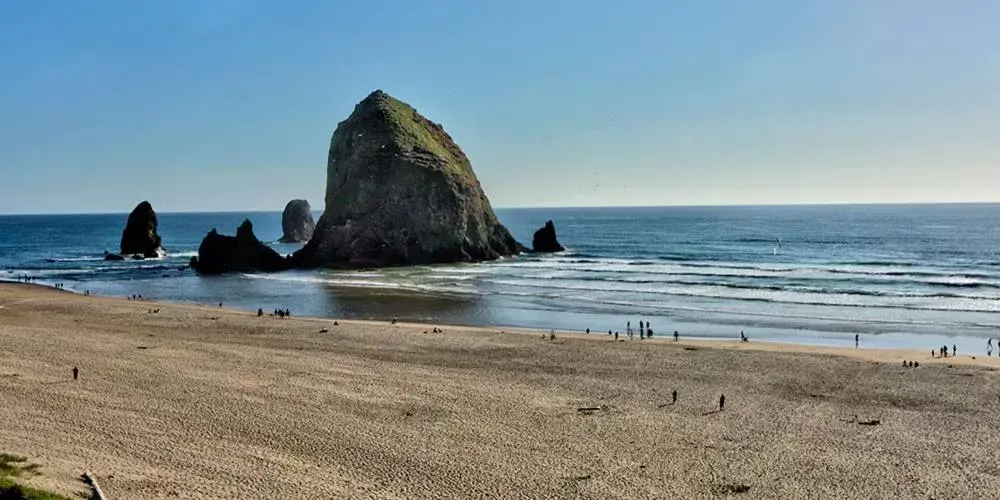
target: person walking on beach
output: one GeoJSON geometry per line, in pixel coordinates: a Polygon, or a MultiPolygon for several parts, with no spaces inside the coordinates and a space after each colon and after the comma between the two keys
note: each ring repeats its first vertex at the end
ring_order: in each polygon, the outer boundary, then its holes
{"type": "Polygon", "coordinates": [[[679,332],[675,330],[674,333],[674,340],[675,342],[679,341],[679,332]]]}
{"type": "Polygon", "coordinates": [[[617,341],[618,341],[619,334],[616,330],[614,333],[614,340],[617,341]]]}
{"type": "Polygon", "coordinates": [[[626,327],[627,334],[631,334],[632,329],[631,328],[631,322],[629,321],[627,321],[627,329],[626,327]]]}
{"type": "Polygon", "coordinates": [[[952,348],[952,354],[953,356],[957,356],[957,345],[953,345],[952,348]]]}
{"type": "Polygon", "coordinates": [[[724,409],[725,401],[725,396],[723,393],[720,397],[719,402],[719,411],[721,411],[724,409]]]}
{"type": "Polygon", "coordinates": [[[640,320],[639,323],[639,329],[642,330],[643,330],[644,326],[644,324],[642,320],[640,320]]]}
{"type": "Polygon", "coordinates": [[[672,404],[676,404],[678,394],[676,388],[672,393],[672,404]]]}
{"type": "Polygon", "coordinates": [[[859,334],[856,334],[855,337],[855,347],[858,348],[859,348],[859,334]]]}
{"type": "Polygon", "coordinates": [[[72,371],[73,375],[73,379],[76,380],[78,379],[79,370],[77,366],[74,366],[72,371]]]}

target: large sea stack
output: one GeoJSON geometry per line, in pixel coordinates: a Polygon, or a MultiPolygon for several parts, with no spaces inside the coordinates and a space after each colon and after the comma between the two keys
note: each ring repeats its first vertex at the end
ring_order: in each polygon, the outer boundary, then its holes
{"type": "Polygon", "coordinates": [[[157,215],[148,201],[141,201],[128,216],[126,226],[123,231],[120,246],[121,255],[140,255],[145,258],[156,258],[163,255],[163,250],[161,246],[161,239],[157,232],[157,215]]]}
{"type": "Polygon", "coordinates": [[[296,199],[288,202],[282,214],[282,225],[283,235],[279,241],[283,243],[290,243],[307,242],[312,238],[315,228],[315,222],[312,215],[310,204],[305,200],[296,199]]]}
{"type": "Polygon", "coordinates": [[[290,268],[289,260],[283,257],[270,247],[264,244],[254,235],[252,224],[249,220],[245,220],[238,228],[235,236],[220,235],[214,227],[203,239],[199,247],[197,257],[192,257],[190,264],[193,269],[202,274],[215,274],[244,271],[261,271],[270,272],[286,270],[290,268]]]}
{"type": "Polygon", "coordinates": [[[338,125],[332,137],[328,158],[325,208],[312,239],[293,257],[298,267],[371,267],[490,260],[520,252],[524,249],[498,220],[466,156],[439,124],[433,123],[406,104],[377,89],[357,105],[351,115],[338,125]]]}

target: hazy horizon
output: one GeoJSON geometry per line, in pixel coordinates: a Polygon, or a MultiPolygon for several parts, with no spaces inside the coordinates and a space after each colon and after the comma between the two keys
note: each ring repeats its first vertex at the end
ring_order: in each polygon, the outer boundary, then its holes
{"type": "MultiPolygon", "coordinates": [[[[710,204],[668,205],[615,205],[569,206],[540,205],[532,206],[499,206],[491,203],[494,210],[577,210],[600,209],[647,209],[670,208],[762,208],[773,207],[777,208],[788,207],[832,207],[836,206],[849,207],[912,206],[945,206],[968,205],[1000,205],[1000,201],[965,201],[961,202],[833,202],[819,203],[809,202],[799,203],[793,202],[768,204],[764,203],[756,204],[738,204],[722,205],[710,204]]],[[[154,205],[154,210],[159,214],[243,214],[266,213],[281,213],[284,207],[273,209],[237,209],[215,210],[158,210],[154,205]]],[[[78,215],[128,215],[132,209],[124,211],[92,212],[0,212],[0,216],[50,216],[65,215],[69,216],[78,215]]],[[[314,214],[323,213],[323,205],[318,206],[310,204],[314,214]]]]}
{"type": "Polygon", "coordinates": [[[306,0],[289,5],[239,0],[156,2],[110,0],[96,4],[51,0],[0,6],[0,76],[6,85],[0,99],[0,213],[125,213],[145,198],[160,212],[280,210],[289,199],[302,198],[322,209],[329,141],[333,130],[370,91],[381,88],[445,127],[469,158],[494,207],[703,206],[1000,202],[1000,114],[1000,61],[991,20],[1000,16],[1000,4],[977,0],[954,5],[926,0],[897,4],[776,0],[746,4],[718,1],[604,3],[591,0],[471,5],[455,1],[423,5],[386,1],[344,6],[306,0]]]}

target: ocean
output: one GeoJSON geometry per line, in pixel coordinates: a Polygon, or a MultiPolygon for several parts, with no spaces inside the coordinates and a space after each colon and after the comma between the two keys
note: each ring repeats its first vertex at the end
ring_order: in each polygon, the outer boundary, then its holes
{"type": "MultiPolygon", "coordinates": [[[[626,323],[650,322],[656,336],[671,336],[675,330],[685,337],[737,339],[742,330],[752,339],[852,347],[857,333],[865,347],[933,348],[956,344],[961,353],[981,353],[1000,327],[1000,204],[954,205],[907,205],[499,209],[498,216],[521,242],[530,245],[532,232],[552,218],[567,252],[547,255],[523,255],[494,262],[352,271],[317,270],[198,277],[187,265],[206,232],[213,228],[230,235],[244,218],[252,220],[258,238],[275,242],[281,234],[279,213],[159,213],[159,231],[168,255],[159,260],[104,262],[103,250],[116,251],[127,214],[0,216],[0,280],[29,274],[42,283],[62,283],[68,289],[112,296],[139,294],[152,299],[199,304],[218,304],[250,310],[288,308],[296,315],[383,320],[396,316],[405,321],[471,325],[501,325],[564,330],[625,333],[626,323]]],[[[300,245],[271,244],[282,254],[293,253],[300,245]]]]}

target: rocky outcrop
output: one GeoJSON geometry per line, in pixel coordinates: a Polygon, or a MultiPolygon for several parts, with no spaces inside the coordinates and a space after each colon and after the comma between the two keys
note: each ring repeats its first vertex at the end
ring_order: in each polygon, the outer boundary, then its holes
{"type": "Polygon", "coordinates": [[[107,251],[104,251],[104,255],[103,257],[105,261],[120,261],[125,260],[123,256],[118,254],[114,254],[107,251]]]}
{"type": "Polygon", "coordinates": [[[532,244],[532,251],[540,253],[548,253],[564,251],[566,249],[558,243],[555,227],[553,221],[548,220],[543,227],[534,232],[532,244]]]}
{"type": "Polygon", "coordinates": [[[315,222],[312,215],[310,204],[305,200],[298,199],[289,201],[282,214],[282,225],[283,235],[279,241],[283,243],[302,243],[307,242],[312,238],[315,228],[315,222]]]}
{"type": "Polygon", "coordinates": [[[157,215],[148,201],[143,201],[137,205],[128,217],[125,229],[123,231],[120,246],[120,255],[139,255],[146,258],[154,258],[161,257],[164,252],[161,246],[161,239],[157,232],[157,215]]]}
{"type": "Polygon", "coordinates": [[[258,271],[271,272],[285,270],[290,268],[290,261],[268,246],[260,242],[253,232],[252,223],[247,219],[237,229],[236,236],[221,235],[213,228],[204,238],[199,247],[197,257],[192,257],[190,264],[193,269],[202,274],[217,274],[229,272],[250,271],[258,271]]]}
{"type": "Polygon", "coordinates": [[[338,125],[332,137],[328,158],[325,209],[308,244],[293,257],[297,266],[368,267],[490,260],[520,252],[524,249],[499,222],[466,156],[439,124],[433,123],[408,105],[378,90],[360,102],[349,117],[338,125]]]}

